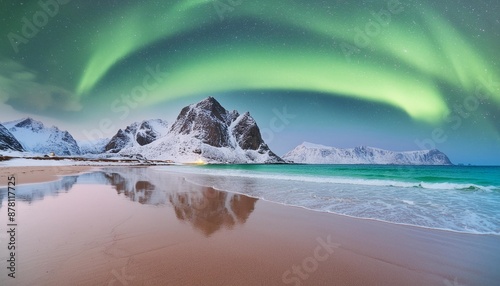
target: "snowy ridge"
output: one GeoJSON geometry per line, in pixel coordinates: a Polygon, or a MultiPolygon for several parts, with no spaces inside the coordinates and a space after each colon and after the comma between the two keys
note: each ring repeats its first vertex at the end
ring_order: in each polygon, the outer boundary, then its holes
{"type": "Polygon", "coordinates": [[[78,144],[80,148],[81,152],[82,155],[91,154],[99,154],[104,153],[105,149],[105,146],[109,143],[110,139],[108,138],[101,138],[96,140],[88,141],[78,141],[78,144]]]}
{"type": "Polygon", "coordinates": [[[391,151],[370,147],[360,147],[344,149],[320,145],[304,142],[291,151],[284,155],[283,159],[296,163],[313,164],[383,164],[406,165],[453,165],[445,154],[437,150],[426,150],[399,152],[391,151]]]}
{"type": "Polygon", "coordinates": [[[49,128],[45,127],[42,123],[31,118],[22,118],[24,119],[4,123],[3,125],[9,130],[22,145],[26,151],[41,154],[46,154],[53,152],[57,155],[75,156],[81,154],[80,149],[77,143],[70,133],[66,131],[60,131],[57,127],[53,126],[49,128]]]}
{"type": "Polygon", "coordinates": [[[271,151],[261,136],[260,130],[256,122],[248,112],[241,114],[237,110],[227,111],[214,97],[208,97],[200,102],[184,107],[171,126],[165,121],[160,119],[146,120],[134,123],[119,131],[110,139],[99,139],[91,142],[83,140],[79,145],[67,131],[62,131],[55,127],[47,128],[41,122],[28,118],[4,123],[5,129],[0,124],[0,151],[16,157],[23,157],[27,154],[48,154],[54,152],[56,156],[71,156],[84,155],[88,158],[137,158],[141,160],[168,160],[178,163],[221,163],[238,164],[253,163],[260,164],[289,162],[311,164],[384,164],[407,165],[452,165],[447,156],[438,150],[430,150],[398,152],[369,147],[360,147],[343,149],[305,142],[286,154],[281,158],[271,151]]]}
{"type": "Polygon", "coordinates": [[[163,137],[168,132],[168,123],[160,119],[154,119],[152,120],[145,120],[141,122],[136,122],[128,126],[124,130],[122,129],[118,130],[117,134],[113,136],[111,140],[105,144],[103,152],[113,153],[117,153],[126,148],[142,146],[149,144],[159,138],[163,137]]]}
{"type": "Polygon", "coordinates": [[[184,107],[168,132],[165,136],[145,146],[132,146],[122,149],[118,154],[125,155],[140,154],[148,159],[171,160],[176,162],[187,163],[203,162],[210,163],[281,163],[285,162],[271,151],[262,139],[258,126],[248,112],[242,115],[235,111],[228,112],[214,98],[210,97],[197,103],[184,107]]]}

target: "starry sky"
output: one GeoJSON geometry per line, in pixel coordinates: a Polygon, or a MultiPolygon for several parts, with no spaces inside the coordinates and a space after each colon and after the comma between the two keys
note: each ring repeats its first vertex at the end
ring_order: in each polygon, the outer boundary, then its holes
{"type": "Polygon", "coordinates": [[[414,150],[436,148],[446,153],[454,163],[491,164],[500,165],[500,27],[500,4],[497,0],[461,1],[366,0],[362,1],[326,0],[186,0],[168,1],[124,0],[90,1],[70,0],[0,1],[0,122],[28,116],[70,131],[78,140],[112,136],[118,130],[137,120],[157,118],[173,121],[183,106],[213,95],[226,108],[250,112],[257,121],[267,142],[274,151],[281,155],[304,141],[339,147],[370,146],[394,150],[414,150]]]}

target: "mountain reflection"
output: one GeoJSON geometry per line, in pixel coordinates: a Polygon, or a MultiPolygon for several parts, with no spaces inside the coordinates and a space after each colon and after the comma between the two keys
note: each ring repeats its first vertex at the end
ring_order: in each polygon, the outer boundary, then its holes
{"type": "Polygon", "coordinates": [[[131,179],[129,180],[117,173],[104,173],[105,177],[108,181],[116,190],[119,195],[122,194],[126,197],[133,201],[138,202],[142,204],[146,204],[157,205],[164,204],[166,200],[153,200],[153,194],[155,190],[155,185],[154,185],[148,181],[135,181],[131,179]]]}
{"type": "Polygon", "coordinates": [[[189,223],[196,229],[208,236],[223,228],[230,229],[238,224],[244,224],[254,209],[257,199],[242,195],[223,192],[207,187],[203,187],[187,182],[184,178],[174,176],[161,172],[155,172],[145,168],[124,168],[120,169],[105,169],[104,176],[108,182],[116,189],[117,193],[142,204],[157,205],[171,203],[178,219],[189,223]]]}
{"type": "MultiPolygon", "coordinates": [[[[75,184],[82,185],[111,185],[116,191],[118,195],[123,196],[132,201],[148,205],[173,205],[176,217],[180,220],[188,223],[208,237],[222,228],[230,229],[239,224],[244,224],[254,210],[257,199],[238,194],[229,193],[216,190],[212,188],[199,186],[189,182],[182,177],[176,176],[149,168],[117,167],[108,167],[98,171],[86,173],[76,176],[66,176],[58,181],[37,184],[16,186],[16,196],[18,200],[30,203],[38,200],[42,200],[47,196],[56,196],[62,192],[69,192],[75,184]]],[[[0,208],[7,200],[7,188],[0,188],[0,208]]]]}
{"type": "Polygon", "coordinates": [[[233,228],[237,224],[244,224],[254,209],[257,199],[248,197],[243,195],[227,193],[218,191],[212,188],[200,187],[198,192],[178,193],[172,194],[169,199],[174,207],[177,218],[190,223],[194,227],[199,230],[207,236],[209,236],[223,227],[229,229],[233,228]]]}
{"type": "MultiPolygon", "coordinates": [[[[61,179],[62,180],[56,181],[37,184],[20,185],[15,187],[16,199],[17,200],[26,202],[31,203],[38,200],[43,200],[47,196],[56,196],[62,192],[68,192],[73,186],[77,182],[78,176],[66,176],[61,179]]],[[[8,189],[8,187],[0,188],[0,209],[3,205],[4,200],[7,201],[8,197],[8,189]]]]}

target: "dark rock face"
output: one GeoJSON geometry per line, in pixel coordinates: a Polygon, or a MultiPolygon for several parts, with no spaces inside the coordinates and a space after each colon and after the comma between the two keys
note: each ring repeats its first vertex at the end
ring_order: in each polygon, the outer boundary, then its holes
{"type": "Polygon", "coordinates": [[[187,135],[192,134],[196,138],[200,139],[204,143],[216,147],[230,147],[229,138],[230,140],[227,130],[232,121],[239,115],[236,111],[229,112],[222,107],[219,102],[212,97],[210,97],[194,105],[187,106],[182,109],[174,124],[172,126],[170,132],[178,134],[187,135]]]}
{"type": "MultiPolygon", "coordinates": [[[[105,146],[105,151],[107,152],[116,153],[120,151],[122,149],[126,147],[130,140],[130,138],[126,132],[121,129],[119,129],[119,130],[115,136],[113,136],[109,143],[105,146]]],[[[126,130],[129,129],[128,126],[126,130]]]]}
{"type": "Polygon", "coordinates": [[[265,144],[261,136],[260,130],[257,125],[255,121],[248,112],[243,114],[239,120],[233,128],[232,132],[241,148],[246,150],[250,149],[253,150],[257,150],[262,147],[260,146],[265,144]]]}
{"type": "Polygon", "coordinates": [[[14,127],[21,128],[30,129],[30,130],[35,132],[39,131],[44,128],[43,124],[41,122],[34,120],[31,118],[26,118],[15,125],[14,127]]]}
{"type": "Polygon", "coordinates": [[[4,126],[0,124],[0,150],[3,151],[11,150],[16,151],[24,151],[23,147],[19,142],[4,126]]]}
{"type": "Polygon", "coordinates": [[[247,113],[241,115],[236,111],[228,111],[216,100],[212,97],[208,97],[200,102],[184,107],[168,130],[165,124],[163,125],[156,121],[142,122],[119,131],[106,146],[106,152],[117,152],[123,155],[141,154],[146,158],[172,160],[180,162],[237,163],[286,163],[272,152],[263,140],[255,120],[247,113]]]}
{"type": "MultiPolygon", "coordinates": [[[[156,130],[151,122],[152,121],[144,121],[140,126],[135,138],[139,145],[143,146],[151,143],[160,137],[162,134],[156,130]]],[[[164,123],[160,120],[156,121],[160,124],[164,123]]],[[[165,122],[165,126],[166,128],[166,124],[165,122]]]]}
{"type": "Polygon", "coordinates": [[[216,100],[212,96],[196,104],[183,108],[172,127],[170,131],[172,133],[186,135],[192,135],[204,143],[214,147],[227,147],[234,148],[239,147],[243,150],[253,150],[257,151],[261,154],[268,152],[272,161],[277,162],[285,162],[271,151],[262,138],[259,127],[255,121],[248,112],[241,115],[236,111],[228,111],[216,100]],[[234,143],[239,145],[235,147],[234,143]]]}
{"type": "MultiPolygon", "coordinates": [[[[285,163],[282,159],[272,152],[262,138],[259,127],[255,121],[248,112],[241,115],[236,111],[229,111],[222,107],[219,102],[212,97],[209,97],[199,102],[183,108],[169,131],[169,136],[177,136],[186,135],[191,136],[210,146],[218,148],[223,147],[231,149],[240,149],[244,151],[256,151],[261,154],[268,153],[269,159],[265,162],[272,163],[285,163]]],[[[201,154],[205,157],[217,161],[217,154],[209,154],[198,149],[194,149],[192,153],[201,154]]],[[[249,159],[250,162],[255,159],[249,159]]]]}
{"type": "Polygon", "coordinates": [[[154,120],[147,120],[140,122],[133,123],[124,130],[120,129],[115,136],[112,137],[112,138],[105,147],[105,152],[116,153],[127,147],[131,147],[137,144],[141,146],[149,144],[153,142],[163,135],[164,135],[162,131],[167,128],[167,122],[159,119],[154,120]]]}

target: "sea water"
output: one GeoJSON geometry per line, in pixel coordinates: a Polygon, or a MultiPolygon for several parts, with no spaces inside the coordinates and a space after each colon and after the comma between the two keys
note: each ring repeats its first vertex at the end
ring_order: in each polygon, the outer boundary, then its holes
{"type": "Polygon", "coordinates": [[[181,173],[191,182],[225,191],[234,192],[282,204],[301,207],[316,211],[335,213],[359,218],[379,220],[392,223],[469,233],[500,235],[500,167],[452,166],[397,166],[363,165],[205,165],[203,166],[171,166],[158,168],[165,171],[181,173]]]}

